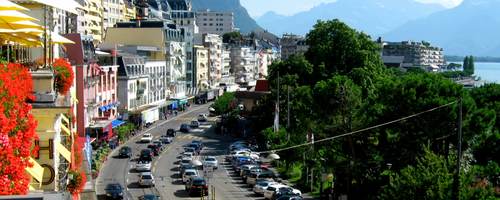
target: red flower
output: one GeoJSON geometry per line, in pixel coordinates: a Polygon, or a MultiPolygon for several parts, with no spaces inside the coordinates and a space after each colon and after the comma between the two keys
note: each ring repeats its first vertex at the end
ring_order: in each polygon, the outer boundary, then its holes
{"type": "Polygon", "coordinates": [[[7,65],[0,64],[0,93],[0,160],[2,160],[0,167],[0,195],[26,194],[30,181],[30,176],[25,172],[25,168],[33,164],[28,161],[31,154],[31,149],[34,139],[38,138],[35,131],[37,124],[31,113],[31,105],[25,102],[28,100],[33,99],[32,92],[33,83],[30,74],[27,69],[19,64],[14,64],[10,63],[7,65]]]}
{"type": "Polygon", "coordinates": [[[55,60],[53,64],[53,67],[55,75],[55,81],[56,87],[59,93],[63,95],[67,94],[67,93],[70,89],[73,83],[74,75],[73,69],[72,68],[69,62],[68,62],[64,59],[60,58],[55,60]]]}

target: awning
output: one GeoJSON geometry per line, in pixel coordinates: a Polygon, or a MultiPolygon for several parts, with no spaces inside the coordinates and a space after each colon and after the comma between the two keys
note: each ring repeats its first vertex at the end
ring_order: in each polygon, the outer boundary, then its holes
{"type": "Polygon", "coordinates": [[[44,169],[37,161],[30,157],[29,158],[29,162],[33,164],[33,165],[34,166],[25,168],[26,171],[36,180],[41,184],[43,180],[43,175],[44,169]]]}
{"type": "Polygon", "coordinates": [[[1,11],[0,12],[0,21],[5,22],[26,21],[24,20],[34,20],[38,21],[38,20],[30,16],[18,11],[12,10],[3,10],[1,11]]]}
{"type": "Polygon", "coordinates": [[[70,129],[63,124],[61,124],[62,133],[63,132],[65,133],[69,136],[71,136],[71,132],[70,129]]]}
{"type": "Polygon", "coordinates": [[[43,30],[43,27],[31,21],[26,20],[22,21],[8,22],[0,21],[0,28],[5,29],[20,29],[31,28],[43,30]]]}
{"type": "Polygon", "coordinates": [[[64,37],[55,32],[52,32],[51,35],[51,42],[55,44],[75,44],[75,42],[64,37]]]}
{"type": "Polygon", "coordinates": [[[112,122],[108,120],[104,120],[106,121],[97,121],[93,124],[95,125],[91,125],[90,128],[104,128],[110,124],[112,122]]]}
{"type": "Polygon", "coordinates": [[[71,152],[64,146],[60,143],[59,142],[55,142],[55,150],[60,154],[70,163],[71,163],[71,152]]]}
{"type": "Polygon", "coordinates": [[[115,128],[120,126],[124,124],[126,122],[116,119],[112,121],[112,128],[115,128]]]}
{"type": "Polygon", "coordinates": [[[16,4],[11,2],[7,0],[0,0],[0,10],[28,10],[28,9],[16,4]]]}
{"type": "Polygon", "coordinates": [[[76,9],[81,7],[79,3],[78,3],[73,0],[63,0],[65,1],[57,0],[30,0],[44,5],[45,5],[63,10],[74,14],[78,14],[78,13],[76,9]]]}

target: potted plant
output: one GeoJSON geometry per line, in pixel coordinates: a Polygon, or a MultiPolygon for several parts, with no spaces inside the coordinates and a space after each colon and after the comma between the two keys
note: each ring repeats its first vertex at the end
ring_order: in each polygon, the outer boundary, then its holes
{"type": "Polygon", "coordinates": [[[52,64],[54,72],[55,78],[55,85],[58,92],[62,95],[66,95],[67,93],[70,89],[73,83],[74,75],[73,69],[72,68],[69,62],[64,59],[60,58],[59,59],[55,59],[54,63],[52,64]]]}

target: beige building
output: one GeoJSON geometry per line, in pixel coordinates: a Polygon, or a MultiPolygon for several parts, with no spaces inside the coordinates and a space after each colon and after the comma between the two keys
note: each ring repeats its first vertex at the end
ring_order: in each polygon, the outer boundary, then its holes
{"type": "Polygon", "coordinates": [[[196,83],[195,87],[205,89],[209,88],[208,87],[208,51],[207,47],[195,45],[194,48],[195,59],[194,65],[195,63],[194,70],[196,75],[194,81],[196,83]]]}
{"type": "Polygon", "coordinates": [[[205,10],[207,11],[197,11],[195,17],[196,15],[196,24],[199,28],[199,34],[215,34],[222,35],[225,33],[236,31],[234,23],[234,14],[231,12],[220,12],[205,10]]]}
{"type": "Polygon", "coordinates": [[[124,21],[123,16],[123,10],[124,0],[102,0],[103,10],[103,25],[105,30],[108,27],[112,27],[118,22],[124,21]]]}
{"type": "Polygon", "coordinates": [[[307,45],[304,37],[298,35],[288,34],[284,34],[280,41],[281,47],[281,59],[284,60],[288,59],[291,55],[302,54],[303,54],[308,51],[309,46],[307,45]]]}
{"type": "Polygon", "coordinates": [[[85,0],[83,4],[82,8],[84,16],[80,23],[82,23],[84,32],[80,32],[85,35],[91,35],[93,38],[96,45],[102,42],[103,38],[104,27],[103,22],[103,13],[104,11],[101,0],[85,0]]]}
{"type": "Polygon", "coordinates": [[[223,45],[221,36],[214,34],[205,34],[203,37],[204,46],[208,49],[209,68],[208,69],[208,83],[211,88],[218,87],[222,76],[223,55],[222,54],[223,45]]]}

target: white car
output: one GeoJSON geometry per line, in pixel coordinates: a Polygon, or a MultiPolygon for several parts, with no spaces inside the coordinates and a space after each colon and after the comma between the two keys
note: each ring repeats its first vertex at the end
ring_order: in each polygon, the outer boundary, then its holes
{"type": "Polygon", "coordinates": [[[267,199],[272,199],[273,196],[275,192],[279,190],[279,189],[284,187],[288,187],[288,186],[281,184],[274,184],[276,185],[272,185],[268,186],[264,192],[264,198],[267,199]]]}
{"type": "Polygon", "coordinates": [[[263,195],[265,191],[266,191],[269,186],[278,185],[279,185],[279,183],[272,181],[261,181],[257,183],[253,188],[254,193],[258,195],[263,195]]]}
{"type": "Polygon", "coordinates": [[[151,172],[144,172],[140,174],[139,183],[140,186],[155,186],[155,181],[153,176],[151,172]]]}
{"type": "Polygon", "coordinates": [[[191,158],[191,161],[194,155],[194,153],[192,152],[185,152],[183,153],[182,153],[181,157],[184,158],[191,158]]]}
{"type": "Polygon", "coordinates": [[[198,121],[201,122],[205,122],[209,119],[208,118],[206,114],[200,114],[198,117],[198,121]]]}
{"type": "Polygon", "coordinates": [[[218,163],[217,159],[213,156],[210,156],[206,157],[203,161],[203,167],[213,167],[215,169],[219,168],[218,167],[218,163]]]}
{"type": "Polygon", "coordinates": [[[153,136],[149,133],[145,133],[141,138],[142,139],[139,141],[144,142],[150,143],[153,139],[153,136]]]}
{"type": "Polygon", "coordinates": [[[194,169],[186,169],[182,175],[182,179],[183,183],[188,182],[186,181],[190,180],[191,177],[195,177],[198,176],[198,172],[194,169]]]}
{"type": "Polygon", "coordinates": [[[138,160],[140,161],[137,161],[136,166],[136,171],[150,171],[151,169],[151,161],[142,160],[138,160]]]}

